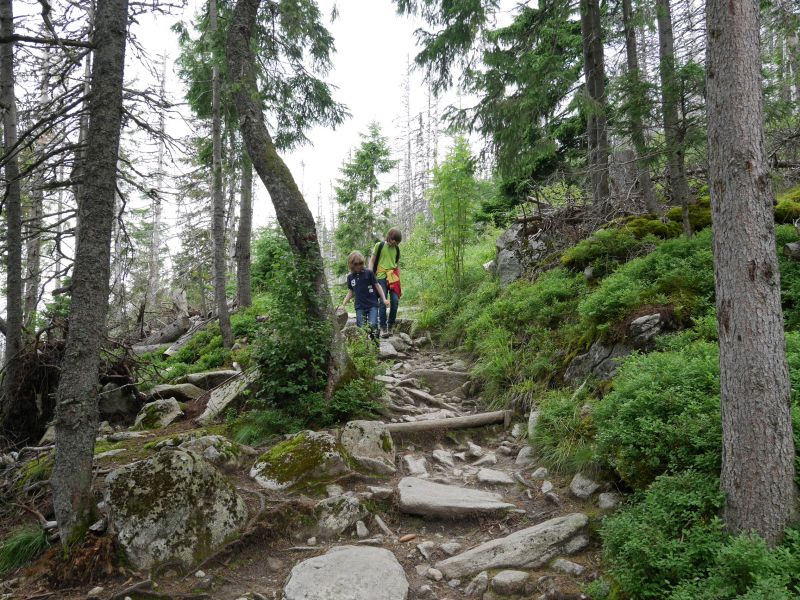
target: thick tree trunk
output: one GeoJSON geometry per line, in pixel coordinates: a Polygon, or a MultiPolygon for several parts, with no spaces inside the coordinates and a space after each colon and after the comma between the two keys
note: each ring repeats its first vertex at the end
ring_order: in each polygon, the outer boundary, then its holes
{"type": "Polygon", "coordinates": [[[108,307],[110,266],[110,249],[116,187],[116,172],[122,116],[122,90],[127,22],[128,0],[99,0],[94,35],[94,62],[91,81],[90,113],[85,161],[80,170],[84,178],[79,187],[82,194],[78,202],[79,234],[77,240],[72,282],[72,295],[68,336],[57,395],[55,464],[52,480],[55,513],[60,527],[62,544],[68,546],[88,523],[94,508],[94,499],[91,491],[93,450],[97,425],[98,369],[108,307]]]}
{"type": "Polygon", "coordinates": [[[794,451],[790,405],[790,386],[786,360],[778,265],[776,256],[770,179],[765,157],[759,42],[759,3],[755,0],[709,0],[707,7],[707,97],[710,179],[714,241],[716,300],[719,330],[723,443],[721,486],[726,495],[725,520],[730,532],[757,532],[773,545],[780,539],[795,500],[794,451]]]}
{"type": "MultiPolygon", "coordinates": [[[[22,347],[23,312],[22,251],[22,216],[18,156],[15,150],[7,159],[4,167],[5,183],[6,239],[6,325],[4,387],[4,397],[0,412],[0,425],[4,429],[18,381],[17,363],[22,347]]],[[[6,155],[17,145],[17,115],[14,85],[14,49],[12,41],[0,44],[0,108],[3,112],[3,134],[4,148],[6,155]]],[[[10,40],[14,33],[13,9],[12,0],[0,0],[0,36],[10,40]]]]}
{"type": "Polygon", "coordinates": [[[687,237],[691,236],[691,227],[688,216],[689,189],[685,167],[684,140],[685,136],[679,114],[679,104],[681,93],[676,74],[673,31],[670,4],[670,0],[656,0],[656,8],[658,27],[662,108],[663,124],[667,155],[667,178],[671,203],[681,206],[684,233],[687,237]]]}
{"type": "Polygon", "coordinates": [[[593,204],[598,207],[605,205],[609,198],[609,148],[607,130],[605,82],[604,55],[599,0],[581,0],[581,22],[583,43],[584,69],[589,104],[587,114],[588,161],[590,172],[593,204]]]}
{"type": "MultiPolygon", "coordinates": [[[[221,128],[221,109],[220,105],[221,87],[219,67],[215,55],[212,71],[212,181],[212,196],[213,208],[212,223],[214,278],[214,303],[219,320],[223,343],[226,348],[231,348],[233,344],[233,337],[227,304],[226,293],[225,221],[225,200],[222,187],[222,151],[221,128]]],[[[209,0],[209,34],[214,37],[217,30],[217,0],[209,0]]]]}
{"type": "Polygon", "coordinates": [[[644,203],[649,213],[654,214],[660,214],[660,207],[656,199],[655,192],[650,173],[647,147],[642,117],[638,107],[646,102],[639,66],[635,29],[632,23],[632,0],[623,0],[622,5],[626,47],[627,67],[635,105],[632,110],[631,119],[631,137],[637,156],[638,177],[644,203]]]}
{"type": "Polygon", "coordinates": [[[247,155],[246,151],[242,151],[241,161],[242,165],[240,204],[240,215],[235,255],[237,264],[237,294],[240,307],[249,307],[252,303],[251,274],[252,195],[252,180],[253,170],[252,163],[247,155]]]}
{"type": "Polygon", "coordinates": [[[336,324],[313,217],[290,171],[278,154],[266,126],[261,106],[255,99],[257,87],[250,41],[261,0],[237,0],[228,34],[227,55],[229,77],[239,84],[232,89],[241,131],[248,155],[271,197],[278,220],[291,248],[309,279],[313,294],[305,299],[306,309],[310,318],[329,323],[332,331],[331,358],[329,362],[328,396],[346,371],[348,359],[341,334],[336,324]]]}

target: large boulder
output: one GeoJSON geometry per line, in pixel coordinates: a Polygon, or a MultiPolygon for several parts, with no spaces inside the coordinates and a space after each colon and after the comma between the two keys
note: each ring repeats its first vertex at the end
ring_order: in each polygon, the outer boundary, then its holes
{"type": "Polygon", "coordinates": [[[135,417],[140,408],[141,404],[132,386],[128,385],[120,386],[112,382],[105,385],[98,396],[98,405],[100,416],[100,421],[104,420],[113,423],[130,423],[135,417]]]}
{"type": "Polygon", "coordinates": [[[284,600],[406,600],[409,586],[403,568],[389,549],[349,546],[339,546],[329,550],[326,554],[302,561],[293,568],[284,590],[284,600]]]}
{"type": "Polygon", "coordinates": [[[556,556],[574,553],[588,546],[588,539],[582,534],[588,523],[588,517],[581,513],[573,513],[565,516],[554,518],[539,524],[513,533],[505,537],[486,542],[465,552],[437,563],[436,568],[442,572],[448,579],[461,578],[487,570],[509,568],[519,568],[530,569],[537,568],[547,563],[556,556]]]}
{"type": "Polygon", "coordinates": [[[331,435],[325,432],[303,431],[289,439],[276,445],[257,459],[249,475],[264,488],[271,490],[297,489],[324,485],[336,477],[349,472],[352,461],[343,446],[331,435]]]}
{"type": "Polygon", "coordinates": [[[506,285],[520,278],[530,268],[540,261],[547,252],[547,244],[540,239],[541,233],[538,228],[531,227],[524,223],[515,223],[499,237],[496,243],[496,257],[491,268],[492,272],[497,276],[502,285],[506,285]]]}
{"type": "Polygon", "coordinates": [[[183,415],[183,411],[175,398],[162,399],[151,402],[143,406],[140,412],[137,416],[134,425],[134,429],[156,429],[166,427],[179,417],[183,415]]]}
{"type": "Polygon", "coordinates": [[[149,569],[154,565],[168,561],[176,561],[188,567],[203,560],[243,528],[247,519],[247,507],[233,485],[215,468],[196,454],[181,450],[161,451],[150,459],[133,463],[115,470],[107,476],[105,486],[105,502],[109,511],[110,522],[127,557],[136,568],[149,569]]]}
{"type": "MultiPolygon", "coordinates": [[[[219,467],[227,469],[234,469],[242,466],[247,454],[240,445],[227,439],[221,435],[208,435],[186,440],[178,446],[182,449],[190,451],[200,455],[209,462],[219,467]]],[[[254,452],[251,448],[250,452],[254,452]]]]}
{"type": "Polygon", "coordinates": [[[206,391],[191,383],[183,383],[179,384],[163,384],[155,386],[150,393],[151,398],[155,399],[162,398],[175,398],[182,402],[188,402],[194,400],[204,394],[206,391]]]}
{"type": "Polygon", "coordinates": [[[403,379],[406,380],[411,380],[415,379],[423,382],[430,390],[432,394],[448,393],[461,388],[469,379],[469,374],[465,372],[440,369],[417,369],[407,374],[403,379]]]}
{"type": "Polygon", "coordinates": [[[361,469],[384,475],[391,475],[396,472],[395,461],[395,450],[391,435],[383,422],[375,421],[358,420],[347,423],[342,431],[340,439],[342,445],[361,469]]]}
{"type": "Polygon", "coordinates": [[[571,385],[578,385],[591,375],[595,376],[602,380],[610,379],[614,376],[622,358],[632,353],[632,348],[624,343],[607,345],[600,341],[596,341],[590,348],[588,352],[577,356],[572,360],[565,373],[564,378],[565,382],[571,385]]]}
{"type": "Polygon", "coordinates": [[[405,477],[398,484],[400,510],[405,513],[436,517],[444,517],[449,518],[490,514],[501,512],[516,508],[515,505],[505,502],[500,494],[481,490],[431,482],[427,480],[415,477],[405,477]]]}
{"type": "Polygon", "coordinates": [[[241,372],[230,369],[225,369],[223,370],[214,370],[197,373],[188,374],[185,381],[204,390],[209,390],[222,384],[233,377],[236,377],[241,372]]]}

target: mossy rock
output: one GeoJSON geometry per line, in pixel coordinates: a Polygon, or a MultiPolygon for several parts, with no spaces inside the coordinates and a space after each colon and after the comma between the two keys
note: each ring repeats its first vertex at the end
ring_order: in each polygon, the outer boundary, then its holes
{"type": "Polygon", "coordinates": [[[134,429],[142,430],[145,429],[156,429],[165,427],[184,414],[180,405],[175,398],[170,398],[165,400],[157,400],[144,405],[136,418],[134,425],[134,429]]]}
{"type": "Polygon", "coordinates": [[[334,436],[324,432],[302,431],[291,438],[278,444],[259,457],[250,472],[250,476],[263,487],[270,490],[298,489],[321,486],[339,476],[349,472],[354,461],[334,436]]]}
{"type": "Polygon", "coordinates": [[[793,200],[792,198],[787,197],[779,200],[774,210],[775,214],[775,222],[781,224],[788,223],[790,224],[799,219],[800,219],[800,201],[793,200]]]}
{"type": "Polygon", "coordinates": [[[383,422],[377,421],[359,420],[348,422],[343,429],[341,435],[341,443],[357,464],[364,470],[383,475],[391,475],[396,472],[395,461],[395,450],[391,435],[383,422]]]}
{"type": "MultiPolygon", "coordinates": [[[[692,204],[688,206],[689,220],[693,231],[697,231],[711,226],[711,218],[710,199],[704,196],[699,198],[696,204],[692,204]]],[[[682,224],[682,209],[678,206],[670,209],[666,214],[668,219],[678,224],[682,224]]]]}
{"type": "Polygon", "coordinates": [[[135,567],[144,569],[168,561],[175,561],[188,568],[200,562],[238,533],[247,521],[247,507],[233,485],[213,466],[194,453],[181,450],[160,452],[152,458],[127,465],[112,472],[106,479],[105,500],[109,510],[110,519],[119,544],[128,559],[135,567]]]}
{"type": "MultiPolygon", "coordinates": [[[[184,441],[180,445],[181,449],[187,450],[203,456],[204,459],[217,466],[226,469],[235,469],[241,467],[246,455],[242,446],[220,435],[208,435],[184,441]]],[[[251,448],[249,452],[254,452],[251,448]]]]}

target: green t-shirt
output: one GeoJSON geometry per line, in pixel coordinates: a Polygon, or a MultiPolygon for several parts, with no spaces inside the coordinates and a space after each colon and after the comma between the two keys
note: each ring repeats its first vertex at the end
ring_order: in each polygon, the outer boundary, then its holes
{"type": "MultiPolygon", "coordinates": [[[[375,274],[378,279],[386,279],[386,271],[390,271],[397,267],[397,258],[398,250],[397,246],[389,246],[388,243],[383,242],[384,246],[381,252],[379,262],[375,269],[375,274]]],[[[372,252],[373,256],[377,255],[379,247],[382,242],[378,242],[374,247],[372,252]]]]}

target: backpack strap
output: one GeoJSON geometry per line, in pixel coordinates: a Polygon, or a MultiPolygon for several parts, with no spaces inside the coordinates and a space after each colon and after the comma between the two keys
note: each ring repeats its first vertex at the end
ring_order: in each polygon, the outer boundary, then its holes
{"type": "Polygon", "coordinates": [[[380,258],[385,242],[380,242],[376,255],[375,254],[374,272],[377,273],[380,258]]]}

